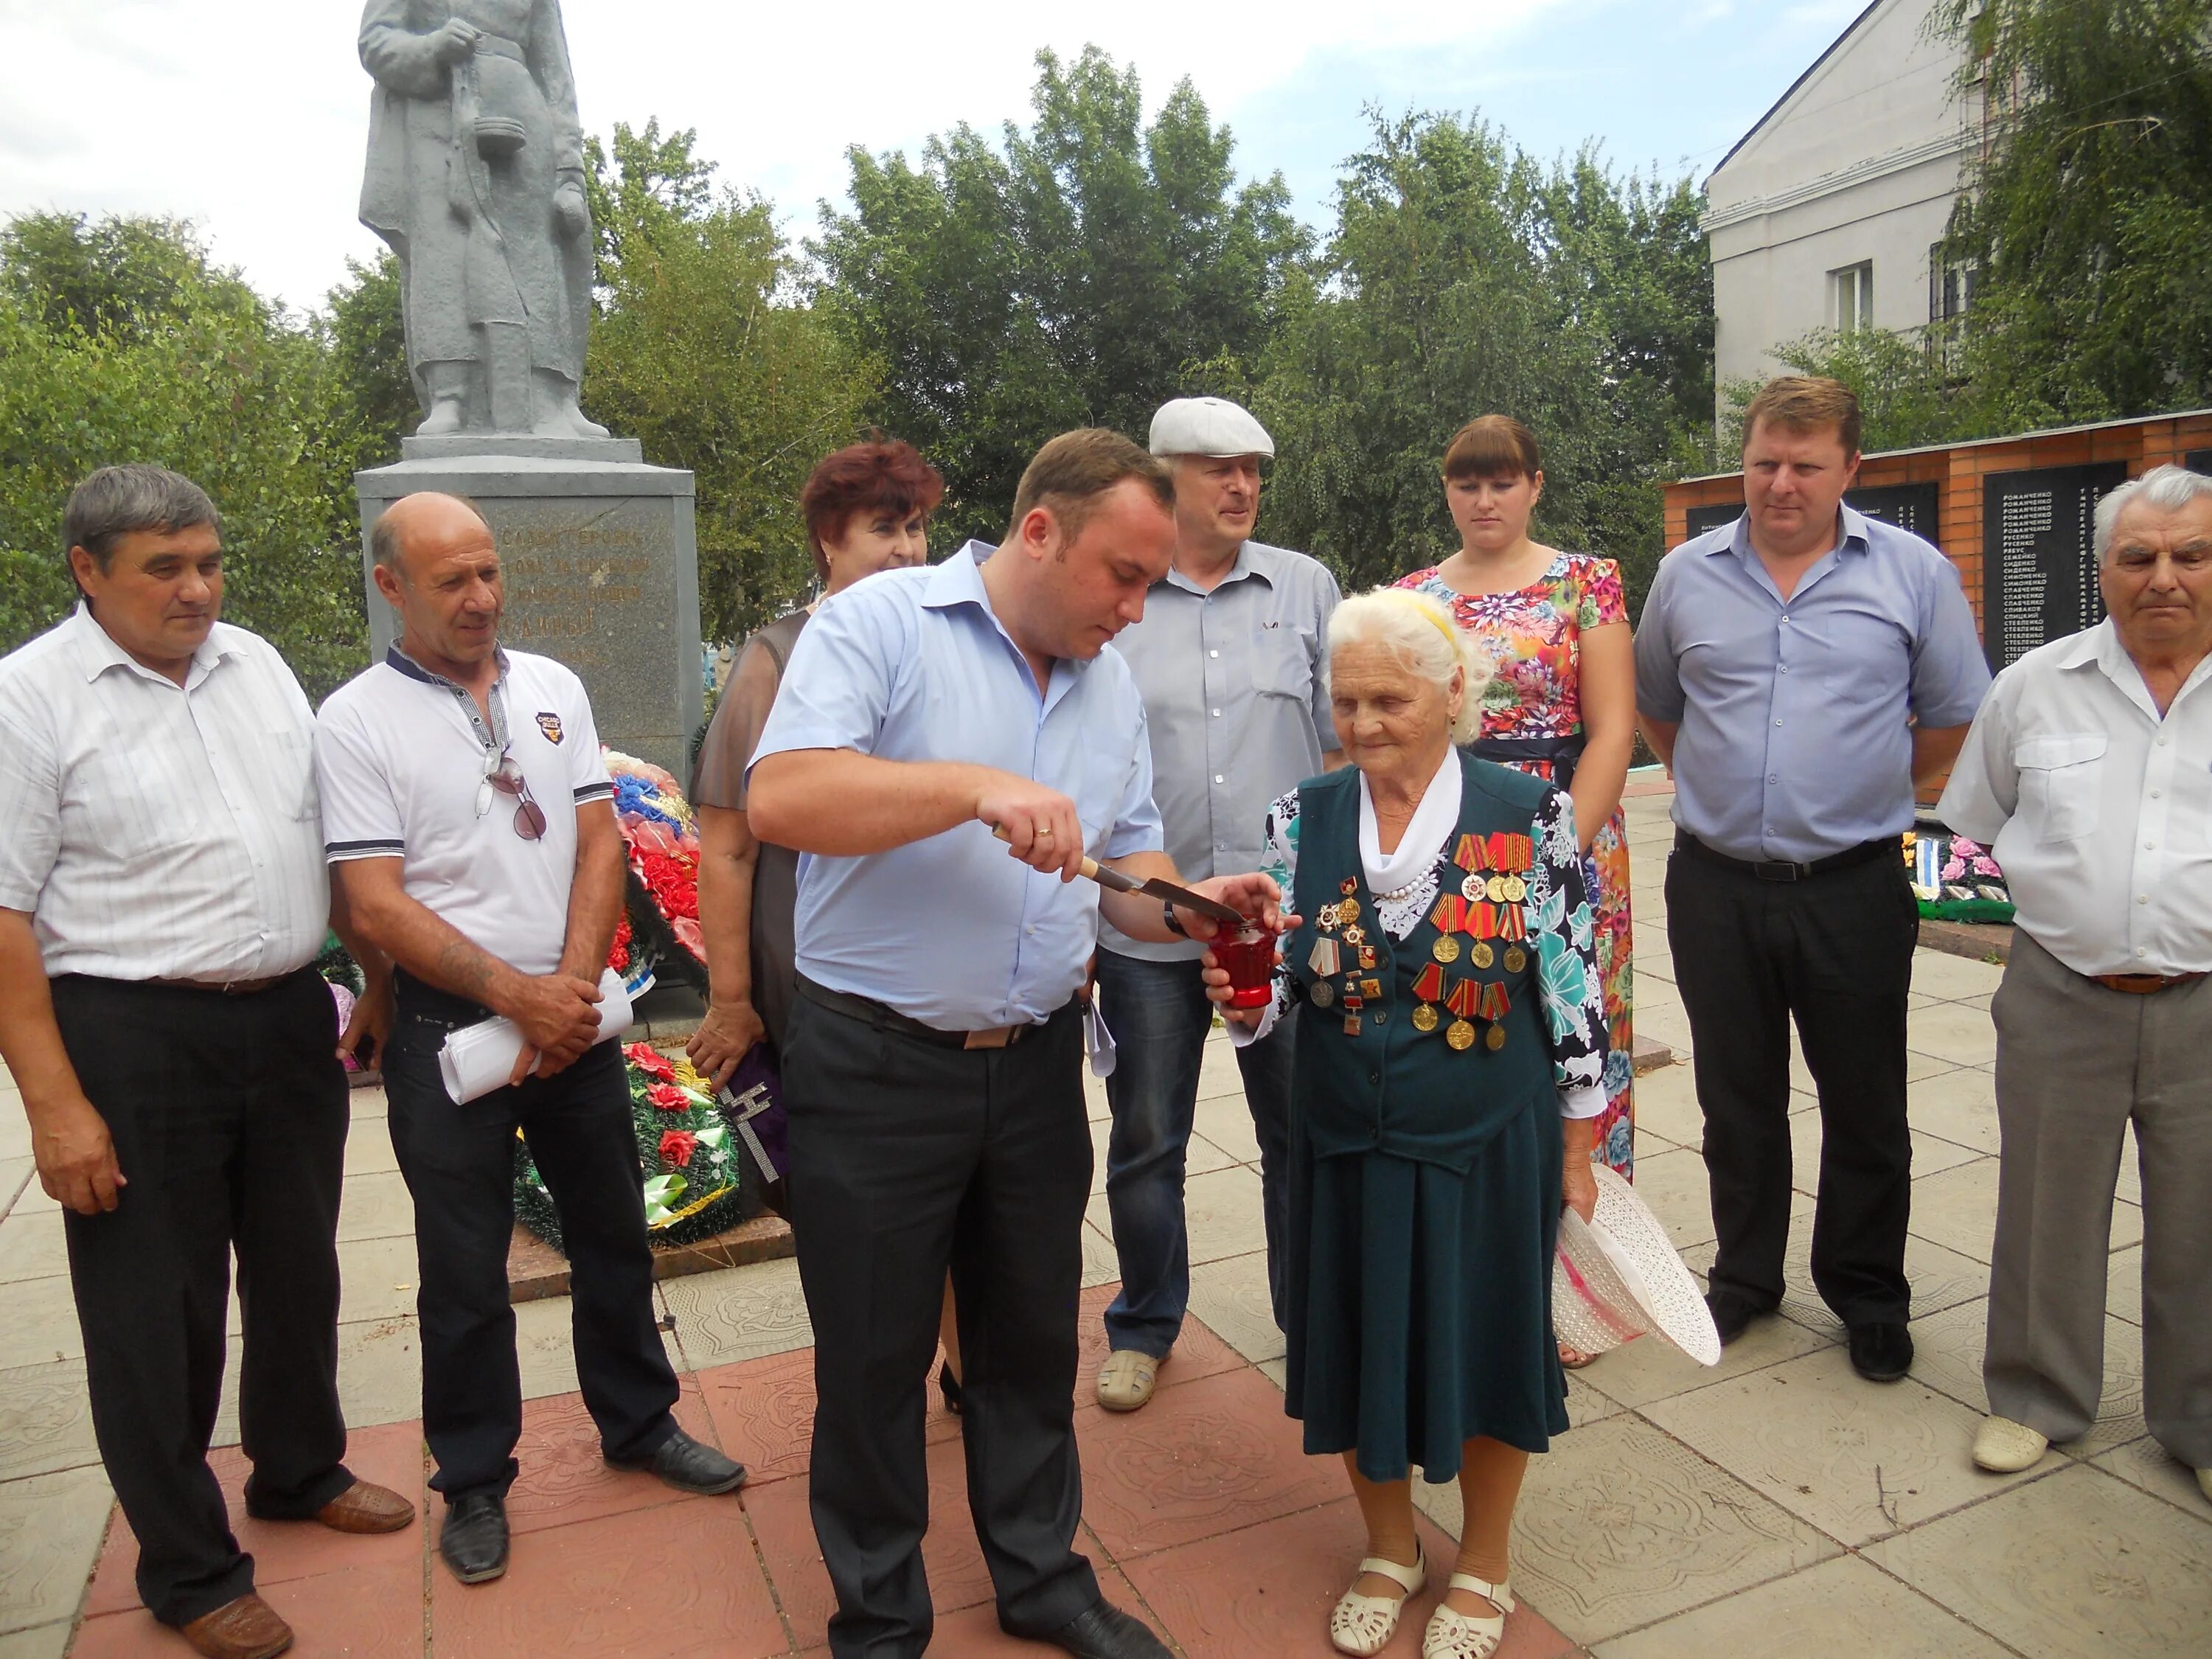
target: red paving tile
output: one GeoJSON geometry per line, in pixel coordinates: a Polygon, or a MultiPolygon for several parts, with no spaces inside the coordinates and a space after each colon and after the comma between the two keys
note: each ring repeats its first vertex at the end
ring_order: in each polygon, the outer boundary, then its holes
{"type": "Polygon", "coordinates": [[[1281,1395],[1261,1372],[1249,1366],[1162,1390],[1142,1411],[1121,1415],[1090,1408],[1077,1414],[1084,1472],[1085,1520],[1114,1558],[1120,1561],[1250,1525],[1345,1496],[1341,1463],[1304,1455],[1300,1425],[1283,1415],[1281,1395]]]}
{"type": "MultiPolygon", "coordinates": [[[[345,1462],[356,1477],[390,1487],[416,1505],[417,1521],[402,1532],[379,1535],[343,1535],[311,1522],[264,1522],[246,1515],[242,1493],[251,1467],[237,1446],[216,1449],[209,1460],[222,1487],[238,1545],[254,1557],[257,1587],[345,1570],[372,1570],[409,1561],[419,1567],[424,1544],[422,1516],[427,1492],[419,1424],[408,1423],[353,1431],[349,1438],[345,1462]]],[[[138,1552],[135,1535],[118,1510],[112,1520],[85,1607],[88,1619],[141,1606],[134,1579],[138,1552]]]]}
{"type": "Polygon", "coordinates": [[[697,1498],[548,1528],[517,1539],[507,1576],[490,1583],[462,1587],[440,1565],[430,1567],[433,1650],[441,1659],[504,1659],[507,1656],[592,1655],[596,1659],[765,1659],[790,1651],[785,1629],[758,1564],[744,1514],[735,1500],[697,1498]]]}
{"type": "MultiPolygon", "coordinates": [[[[1161,1389],[1246,1367],[1246,1363],[1235,1350],[1194,1317],[1187,1317],[1176,1346],[1158,1372],[1158,1386],[1161,1389]]],[[[1079,1377],[1075,1401],[1079,1407],[1096,1405],[1097,1376],[1109,1351],[1102,1316],[1121,1288],[1117,1283],[1087,1289],[1082,1293],[1079,1319],[1079,1377]]]]}
{"type": "MultiPolygon", "coordinates": [[[[651,1474],[611,1468],[604,1461],[599,1431],[579,1395],[571,1394],[525,1402],[523,1434],[515,1452],[520,1472],[507,1498],[510,1525],[515,1534],[667,1503],[680,1496],[651,1474]]],[[[675,1415],[684,1429],[711,1444],[719,1443],[713,1421],[696,1378],[685,1376],[675,1415]]]]}
{"type": "MultiPolygon", "coordinates": [[[[296,1578],[266,1588],[265,1599],[293,1627],[298,1640],[294,1651],[303,1656],[345,1655],[349,1659],[419,1659],[424,1652],[422,1564],[417,1560],[347,1569],[296,1578]]],[[[183,1638],[136,1608],[88,1620],[78,1634],[71,1655],[88,1659],[159,1659],[192,1652],[183,1638]]]]}

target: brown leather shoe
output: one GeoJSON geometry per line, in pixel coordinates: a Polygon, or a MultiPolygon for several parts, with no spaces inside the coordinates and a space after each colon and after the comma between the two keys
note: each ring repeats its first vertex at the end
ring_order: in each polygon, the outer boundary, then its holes
{"type": "Polygon", "coordinates": [[[257,1594],[249,1593],[182,1626],[180,1632],[196,1651],[210,1659],[271,1659],[293,1646],[294,1632],[257,1594]]]}
{"type": "Polygon", "coordinates": [[[345,1534],[384,1534],[403,1529],[415,1519],[415,1510],[408,1501],[391,1490],[367,1481],[357,1481],[317,1511],[313,1518],[323,1525],[345,1534]]]}

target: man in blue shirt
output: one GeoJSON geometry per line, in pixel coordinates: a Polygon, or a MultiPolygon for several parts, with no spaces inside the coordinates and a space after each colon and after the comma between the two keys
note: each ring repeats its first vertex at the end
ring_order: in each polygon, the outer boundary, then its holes
{"type": "Polygon", "coordinates": [[[1947,769],[1990,680],[1956,569],[1929,544],[1841,505],[1858,468],[1859,411],[1855,396],[1835,380],[1788,377],[1765,386],[1745,414],[1745,517],[1677,547],[1661,564],[1635,639],[1639,721],[1674,778],[1676,841],[1665,884],[1670,947],[1689,1018],[1718,1248],[1707,1299],[1724,1342],[1781,1301],[1792,1180],[1789,1111],[1789,1024],[1793,1015],[1819,1097],[1823,1136],[1811,1263],[1816,1289],[1849,1329],[1851,1362],[1870,1381],[1903,1377],[1912,1359],[1904,1255],[1911,1192],[1905,1082],[1905,1015],[1917,921],[1899,843],[1914,820],[1915,787],[1947,769]]]}
{"type": "MultiPolygon", "coordinates": [[[[1073,1425],[1081,1224],[1092,1170],[1077,1006],[1102,911],[1127,936],[1211,935],[1206,918],[1074,882],[1086,854],[1139,878],[1174,876],[1154,806],[1144,706],[1126,664],[1103,647],[1141,611],[1175,548],[1172,482],[1162,464],[1115,434],[1090,428],[1048,442],[1023,475],[1004,546],[967,545],[942,566],[880,573],[824,604],[800,638],[752,763],[748,801],[760,837],[802,850],[796,923],[799,984],[785,1056],[793,1218],[817,1350],[811,1498],[817,1538],[840,1604],[829,1633],[837,1659],[910,1659],[928,1646],[933,1613],[919,1546],[928,1522],[923,1396],[948,1261],[959,1310],[970,1495],[1004,1628],[1089,1659],[1153,1659],[1167,1651],[1139,1621],[1104,1603],[1090,1565],[1071,1547],[1082,1504],[1073,1425]]],[[[1200,890],[1273,924],[1279,893],[1264,876],[1210,879],[1200,890]]]]}

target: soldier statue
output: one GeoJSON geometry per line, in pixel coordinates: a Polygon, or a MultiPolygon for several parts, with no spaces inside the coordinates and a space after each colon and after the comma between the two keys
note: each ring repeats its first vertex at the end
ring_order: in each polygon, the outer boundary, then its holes
{"type": "Polygon", "coordinates": [[[558,0],[368,0],[360,31],[359,55],[375,82],[361,218],[391,246],[400,264],[407,362],[424,416],[417,436],[518,432],[548,437],[605,437],[579,409],[592,269],[592,234],[584,188],[580,125],[558,0]]]}

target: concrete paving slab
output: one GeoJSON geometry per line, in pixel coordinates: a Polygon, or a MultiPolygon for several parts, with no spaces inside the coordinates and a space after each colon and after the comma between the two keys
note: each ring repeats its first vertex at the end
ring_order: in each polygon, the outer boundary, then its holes
{"type": "MultiPolygon", "coordinates": [[[[1982,1379],[1987,1315],[1986,1299],[1966,1304],[1915,1322],[1916,1357],[1913,1376],[1968,1407],[1977,1420],[1990,1409],[1982,1379]]],[[[2142,1333],[2139,1328],[2108,1316],[2105,1322],[2104,1389],[2097,1421],[2081,1439],[2060,1448],[2078,1456],[2091,1457],[2146,1434],[2142,1409],[2142,1333]]]]}
{"type": "Polygon", "coordinates": [[[1908,1117],[1912,1128],[1984,1155],[1995,1156],[2000,1149],[1995,1099],[1995,1080],[1992,1073],[1977,1069],[1951,1069],[1908,1084],[1908,1117]]]}
{"type": "Polygon", "coordinates": [[[1513,1528],[1514,1587],[1577,1640],[1590,1645],[1837,1554],[1835,1543],[1638,1417],[1624,1413],[1559,1439],[1551,1455],[1532,1460],[1513,1528]]]}
{"type": "Polygon", "coordinates": [[[0,1221],[0,1283],[13,1283],[28,1279],[66,1276],[69,1267],[62,1213],[58,1211],[38,1211],[10,1215],[0,1221]]]}
{"type": "Polygon", "coordinates": [[[1875,1386],[1856,1376],[1842,1350],[1830,1347],[1730,1382],[1646,1406],[1643,1414],[1775,1502],[1840,1542],[1856,1547],[1987,1496],[1999,1479],[1975,1470],[1966,1452],[1979,1415],[1914,1380],[1875,1386]]]}
{"type": "Polygon", "coordinates": [[[1286,1342],[1273,1316],[1265,1250],[1195,1265],[1192,1267],[1189,1310],[1245,1358],[1255,1364],[1283,1357],[1286,1342]]]}
{"type": "MultiPolygon", "coordinates": [[[[1233,1164],[1225,1168],[1186,1179],[1184,1198],[1189,1259],[1194,1265],[1249,1253],[1255,1239],[1264,1239],[1261,1182],[1256,1170],[1233,1164]]],[[[1085,1212],[1088,1224],[1110,1240],[1112,1235],[1110,1213],[1103,1194],[1091,1196],[1085,1212]]]]}
{"type": "Polygon", "coordinates": [[[84,1351],[69,1279],[64,1276],[28,1279],[9,1286],[4,1294],[8,1317],[0,1322],[0,1370],[9,1370],[59,1360],[82,1358],[84,1351]]]}
{"type": "Polygon", "coordinates": [[[787,1259],[665,1281],[660,1289],[675,1322],[674,1338],[681,1351],[680,1366],[691,1370],[785,1352],[811,1345],[811,1334],[796,1261],[787,1259]]]}
{"type": "Polygon", "coordinates": [[[2142,1248],[2139,1244],[2112,1252],[2107,1273],[2107,1315],[2138,1326],[2142,1323],[2142,1248]]]}
{"type": "Polygon", "coordinates": [[[417,1418],[422,1411],[420,1339],[416,1320],[410,1316],[394,1316],[384,1319],[343,1323],[338,1327],[338,1381],[341,1406],[349,1427],[362,1428],[417,1418]]]}
{"type": "Polygon", "coordinates": [[[0,1218],[14,1212],[19,1204],[21,1194],[28,1188],[36,1186],[35,1161],[27,1155],[0,1158],[0,1218]]]}
{"type": "Polygon", "coordinates": [[[1706,1388],[1832,1346],[1832,1340],[1779,1316],[1754,1322],[1743,1335],[1723,1349],[1719,1364],[1705,1368],[1674,1346],[1655,1338],[1644,1337],[1601,1356],[1592,1365],[1574,1374],[1573,1387],[1588,1386],[1624,1407],[1639,1410],[1656,1401],[1706,1388]]]}
{"type": "Polygon", "coordinates": [[[1237,1092],[1199,1100],[1194,1115],[1194,1131],[1236,1162],[1257,1165],[1261,1154],[1248,1104],[1241,1091],[1241,1080],[1237,1092]]]}
{"type": "Polygon", "coordinates": [[[105,1536],[113,1495],[104,1472],[95,1466],[36,1475],[0,1484],[0,1632],[32,1629],[75,1616],[105,1536]]]}
{"type": "MultiPolygon", "coordinates": [[[[1911,1290],[1914,1320],[1987,1296],[1989,1279],[1988,1264],[1908,1234],[1905,1266],[1911,1290]]],[[[1814,1206],[1801,1200],[1793,1213],[1784,1263],[1785,1291],[1781,1310],[1796,1321],[1841,1342],[1845,1335],[1841,1323],[1820,1297],[1810,1269],[1810,1245],[1815,1216],[1814,1206]]]]}
{"type": "Polygon", "coordinates": [[[1911,1012],[1907,1016],[1907,1045],[1911,1049],[1962,1065],[1989,1065],[1995,1058],[1995,1032],[1986,1011],[1947,1004],[1911,1012]]]}
{"type": "Polygon", "coordinates": [[[1634,1094],[1635,1121],[1639,1130],[1647,1129],[1678,1146],[1694,1148],[1701,1146],[1704,1127],[1702,1111],[1698,1101],[1693,1066],[1678,1062],[1637,1079],[1634,1094]]]}
{"type": "Polygon", "coordinates": [[[1911,988],[1916,992],[1948,1002],[1986,996],[1995,992],[2003,977],[2003,965],[1986,963],[1923,948],[1914,952],[1911,988]]]}
{"type": "Polygon", "coordinates": [[[2089,1659],[2089,1656],[2180,1656],[2212,1652],[2212,1575],[2204,1571],[2212,1526],[2096,1468],[2077,1464],[1869,1547],[1872,1560],[2032,1659],[2089,1659]]]}
{"type": "Polygon", "coordinates": [[[343,1182],[337,1237],[341,1243],[361,1239],[406,1238],[411,1245],[414,1231],[414,1208],[411,1196],[396,1168],[391,1170],[347,1176],[343,1182]]]}
{"type": "Polygon", "coordinates": [[[414,1238],[408,1236],[342,1241],[338,1246],[341,1276],[341,1322],[356,1322],[414,1315],[419,1285],[419,1270],[414,1238]]]}
{"type": "Polygon", "coordinates": [[[386,1120],[388,1116],[388,1103],[384,1089],[379,1085],[352,1089],[349,1097],[350,1116],[356,1122],[369,1120],[386,1120]]]}
{"type": "Polygon", "coordinates": [[[366,1118],[356,1115],[349,1130],[345,1152],[344,1171],[349,1176],[397,1170],[398,1166],[390,1138],[387,1121],[381,1117],[366,1118]]]}
{"type": "Polygon", "coordinates": [[[2212,1501],[2207,1501],[2192,1470],[2167,1452],[2148,1435],[2104,1452],[2090,1460],[2094,1466],[2176,1506],[2186,1514],[2212,1520],[2212,1501]]]}
{"type": "Polygon", "coordinates": [[[1669,1237],[1677,1249],[1714,1239],[1707,1173],[1702,1153],[1681,1149],[1638,1162],[1634,1184],[1639,1195],[1666,1227],[1669,1237]]]}
{"type": "Polygon", "coordinates": [[[2010,1651],[1864,1560],[1845,1555],[1822,1563],[1605,1644],[1597,1659],[1698,1659],[1756,1655],[1761,1659],[1844,1659],[1845,1656],[1877,1655],[1882,1659],[2005,1659],[2010,1651]]]}
{"type": "Polygon", "coordinates": [[[67,1620],[0,1636],[0,1659],[63,1659],[68,1650],[74,1626],[67,1620]]]}
{"type": "Polygon", "coordinates": [[[99,1463],[86,1389],[84,1362],[81,1358],[0,1371],[0,1482],[99,1463]]]}
{"type": "Polygon", "coordinates": [[[1116,1281],[1121,1278],[1118,1258],[1109,1231],[1103,1230],[1086,1220],[1082,1228],[1081,1241],[1083,1255],[1082,1286],[1086,1289],[1116,1281]]]}

